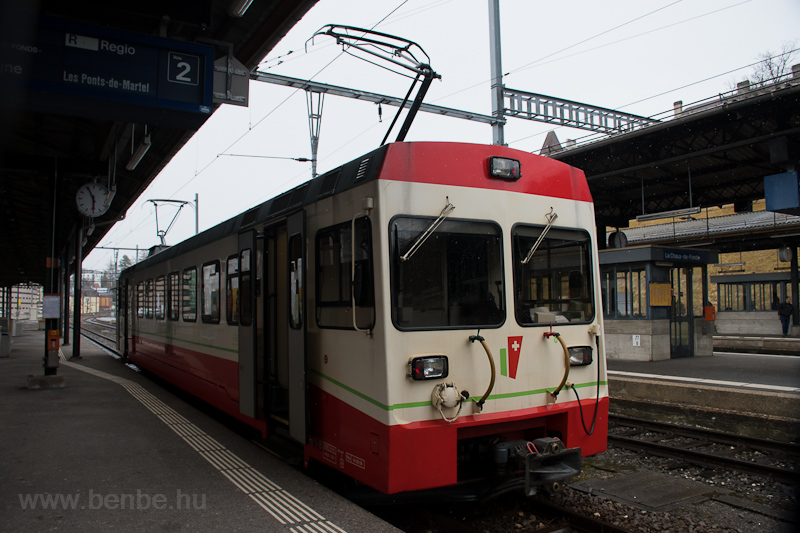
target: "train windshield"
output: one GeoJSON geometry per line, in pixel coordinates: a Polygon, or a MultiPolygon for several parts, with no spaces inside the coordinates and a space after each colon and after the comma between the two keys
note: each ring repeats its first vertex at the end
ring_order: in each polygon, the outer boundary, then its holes
{"type": "Polygon", "coordinates": [[[593,296],[590,235],[583,231],[552,228],[547,234],[528,261],[524,262],[543,230],[545,226],[516,225],[512,231],[513,254],[515,283],[515,316],[520,325],[545,325],[572,322],[588,322],[593,319],[595,311],[593,296]]]}
{"type": "Polygon", "coordinates": [[[505,320],[502,238],[501,228],[495,223],[447,219],[421,243],[413,254],[406,253],[420,241],[420,237],[436,219],[432,217],[395,217],[390,224],[392,255],[392,316],[394,324],[400,329],[417,329],[499,327],[505,320]]]}

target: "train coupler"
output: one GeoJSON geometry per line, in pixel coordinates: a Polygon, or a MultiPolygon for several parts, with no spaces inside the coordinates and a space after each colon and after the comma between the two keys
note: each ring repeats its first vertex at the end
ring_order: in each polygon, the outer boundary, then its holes
{"type": "Polygon", "coordinates": [[[580,448],[566,448],[561,440],[554,438],[541,438],[529,442],[527,446],[528,453],[525,457],[525,495],[530,496],[536,495],[538,487],[544,487],[547,491],[556,492],[561,488],[562,482],[579,474],[581,470],[581,455],[580,448]]]}

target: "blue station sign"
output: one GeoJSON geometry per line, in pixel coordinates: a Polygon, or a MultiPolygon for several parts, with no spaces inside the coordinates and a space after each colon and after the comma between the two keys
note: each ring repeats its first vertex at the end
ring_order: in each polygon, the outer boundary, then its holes
{"type": "Polygon", "coordinates": [[[0,42],[0,75],[5,83],[24,84],[29,90],[47,93],[61,94],[205,115],[212,113],[212,90],[214,49],[208,46],[52,19],[41,18],[38,33],[31,42],[0,42]]]}

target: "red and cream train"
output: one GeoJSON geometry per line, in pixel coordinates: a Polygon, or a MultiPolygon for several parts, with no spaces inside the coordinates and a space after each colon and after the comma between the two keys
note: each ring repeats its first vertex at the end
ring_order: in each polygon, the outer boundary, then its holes
{"type": "Polygon", "coordinates": [[[559,162],[500,146],[429,142],[388,144],[126,269],[120,276],[119,347],[131,361],[268,435],[283,434],[304,446],[305,462],[318,461],[387,494],[444,487],[479,480],[495,491],[523,484],[530,495],[540,486],[551,488],[580,470],[580,457],[597,453],[606,448],[608,400],[593,203],[583,172],[559,162]]]}

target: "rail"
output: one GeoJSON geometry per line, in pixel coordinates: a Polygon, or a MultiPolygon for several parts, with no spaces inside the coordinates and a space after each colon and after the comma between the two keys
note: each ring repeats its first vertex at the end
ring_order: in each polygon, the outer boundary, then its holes
{"type": "Polygon", "coordinates": [[[609,415],[609,444],[617,447],[684,461],[697,465],[712,468],[722,468],[765,477],[784,483],[797,484],[800,480],[800,472],[787,464],[796,464],[800,453],[800,445],[744,436],[712,430],[657,422],[618,415],[609,415]]]}

